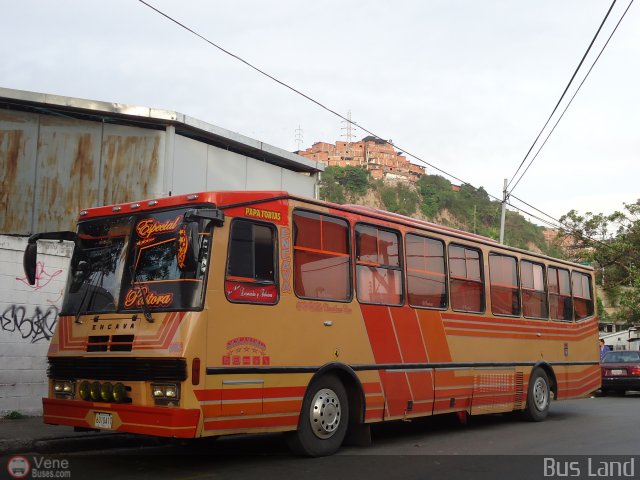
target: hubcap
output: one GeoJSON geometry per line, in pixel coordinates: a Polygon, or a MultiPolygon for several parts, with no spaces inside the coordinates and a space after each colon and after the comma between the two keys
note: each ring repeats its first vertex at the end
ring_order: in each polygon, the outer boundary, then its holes
{"type": "Polygon", "coordinates": [[[535,406],[538,411],[543,411],[547,406],[549,399],[549,394],[546,382],[545,383],[544,379],[539,377],[535,381],[533,389],[533,398],[535,406]]]}
{"type": "Polygon", "coordinates": [[[339,400],[336,394],[333,390],[325,388],[318,391],[312,400],[310,407],[310,422],[312,430],[317,437],[323,439],[331,437],[336,431],[340,423],[341,415],[341,408],[339,400]]]}

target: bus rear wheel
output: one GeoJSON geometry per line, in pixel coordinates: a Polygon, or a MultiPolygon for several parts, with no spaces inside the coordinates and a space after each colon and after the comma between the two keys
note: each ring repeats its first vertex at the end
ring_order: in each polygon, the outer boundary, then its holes
{"type": "Polygon", "coordinates": [[[295,454],[315,457],[331,455],[339,449],[346,435],[349,417],[349,410],[347,396],[345,388],[341,381],[333,375],[325,375],[312,382],[307,390],[303,403],[297,430],[288,435],[287,440],[290,447],[295,454]]]}
{"type": "Polygon", "coordinates": [[[549,410],[550,402],[550,385],[547,373],[542,368],[536,368],[532,373],[528,388],[527,403],[523,415],[526,420],[538,422],[546,419],[549,410]]]}

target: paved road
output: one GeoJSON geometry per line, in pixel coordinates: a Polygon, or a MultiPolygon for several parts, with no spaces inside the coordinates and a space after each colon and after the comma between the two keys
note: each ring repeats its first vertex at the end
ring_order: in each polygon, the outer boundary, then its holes
{"type": "Polygon", "coordinates": [[[299,458],[290,454],[281,435],[277,434],[232,437],[143,447],[112,448],[101,452],[64,453],[59,458],[69,459],[72,478],[140,478],[169,479],[232,478],[236,480],[282,478],[286,479],[309,478],[335,479],[384,478],[422,478],[443,479],[512,478],[517,474],[518,480],[544,478],[563,478],[562,473],[580,473],[579,478],[593,478],[603,460],[609,470],[599,470],[609,478],[622,478],[623,468],[633,468],[634,479],[640,477],[640,393],[553,403],[548,419],[540,423],[523,422],[515,415],[498,415],[473,417],[468,425],[461,425],[455,417],[449,416],[380,425],[373,429],[373,445],[369,447],[344,447],[336,456],[318,459],[299,458]],[[545,457],[557,460],[557,465],[545,464],[545,457]],[[612,467],[619,467],[621,475],[610,475],[612,467]]]}

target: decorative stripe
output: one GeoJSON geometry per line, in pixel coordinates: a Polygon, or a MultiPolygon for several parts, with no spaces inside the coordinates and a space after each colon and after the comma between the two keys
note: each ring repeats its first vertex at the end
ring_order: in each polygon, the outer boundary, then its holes
{"type": "MultiPolygon", "coordinates": [[[[517,361],[513,362],[440,362],[418,363],[392,363],[370,364],[359,364],[347,365],[354,371],[373,371],[396,370],[402,371],[436,370],[460,370],[478,368],[494,368],[533,367],[539,362],[529,361],[517,361]]],[[[315,373],[323,367],[321,366],[249,366],[247,367],[207,367],[206,371],[208,375],[266,374],[301,373],[315,373]]],[[[594,366],[599,365],[598,361],[550,361],[546,363],[553,367],[562,366],[594,366]]]]}

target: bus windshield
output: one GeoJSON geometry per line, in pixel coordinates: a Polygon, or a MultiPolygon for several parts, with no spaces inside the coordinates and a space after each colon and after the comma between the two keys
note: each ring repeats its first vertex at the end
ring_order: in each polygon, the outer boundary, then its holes
{"type": "Polygon", "coordinates": [[[151,213],[141,212],[135,215],[89,220],[78,225],[78,239],[71,262],[67,288],[61,314],[71,315],[121,312],[184,310],[193,310],[202,308],[204,281],[206,277],[212,222],[208,220],[183,222],[185,209],[151,213]]]}

